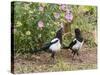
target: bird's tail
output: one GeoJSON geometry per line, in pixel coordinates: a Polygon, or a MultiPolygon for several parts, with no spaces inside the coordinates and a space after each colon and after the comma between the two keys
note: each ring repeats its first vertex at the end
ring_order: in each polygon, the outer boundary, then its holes
{"type": "Polygon", "coordinates": [[[36,48],[32,50],[34,54],[35,53],[43,51],[48,52],[48,51],[50,44],[46,43],[48,44],[46,44],[42,47],[40,48],[36,48]]]}
{"type": "Polygon", "coordinates": [[[47,51],[48,47],[49,48],[48,44],[47,46],[43,46],[43,47],[38,50],[40,51],[47,51]]]}
{"type": "Polygon", "coordinates": [[[62,47],[62,49],[69,49],[71,47],[67,46],[63,46],[65,47],[62,47]]]}
{"type": "Polygon", "coordinates": [[[50,46],[51,45],[57,42],[59,40],[56,40],[56,41],[48,43],[47,43],[42,47],[38,49],[34,49],[33,52],[38,52],[42,51],[49,52],[49,50],[48,50],[50,46]]]}

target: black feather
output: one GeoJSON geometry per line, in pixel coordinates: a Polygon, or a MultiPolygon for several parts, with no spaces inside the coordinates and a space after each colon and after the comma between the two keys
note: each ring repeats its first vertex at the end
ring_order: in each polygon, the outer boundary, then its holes
{"type": "Polygon", "coordinates": [[[55,39],[56,38],[58,38],[59,39],[61,44],[62,44],[62,33],[63,29],[61,27],[56,33],[55,39]]]}
{"type": "Polygon", "coordinates": [[[79,29],[77,27],[75,30],[75,38],[80,42],[84,41],[83,40],[83,38],[79,29]]]}
{"type": "Polygon", "coordinates": [[[49,48],[50,46],[55,43],[59,41],[57,40],[53,41],[55,42],[51,42],[44,45],[41,49],[42,50],[50,49],[49,48]]]}
{"type": "Polygon", "coordinates": [[[78,41],[75,40],[73,41],[69,44],[70,45],[62,48],[64,49],[72,49],[72,48],[76,43],[78,41]]]}
{"type": "Polygon", "coordinates": [[[71,42],[68,47],[69,48],[71,49],[77,42],[76,40],[75,40],[71,42]]]}
{"type": "Polygon", "coordinates": [[[49,47],[53,44],[59,41],[57,40],[53,41],[55,42],[46,43],[42,48],[33,50],[36,54],[36,52],[44,51],[48,52],[49,47]]]}

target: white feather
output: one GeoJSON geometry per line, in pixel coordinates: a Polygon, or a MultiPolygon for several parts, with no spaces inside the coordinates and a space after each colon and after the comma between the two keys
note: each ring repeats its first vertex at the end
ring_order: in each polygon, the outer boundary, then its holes
{"type": "Polygon", "coordinates": [[[76,40],[76,44],[71,48],[75,50],[81,49],[82,46],[84,41],[80,42],[77,40],[75,38],[74,42],[76,40]]]}
{"type": "Polygon", "coordinates": [[[53,51],[59,51],[61,47],[60,40],[57,38],[54,39],[50,42],[53,42],[57,40],[59,40],[57,42],[51,45],[49,49],[53,51]]]}

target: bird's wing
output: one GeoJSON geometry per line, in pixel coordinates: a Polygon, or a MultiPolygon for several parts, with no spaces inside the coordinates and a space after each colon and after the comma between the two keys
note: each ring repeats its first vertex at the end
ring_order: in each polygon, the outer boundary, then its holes
{"type": "Polygon", "coordinates": [[[77,42],[77,41],[75,38],[69,45],[69,48],[72,48],[74,44],[75,45],[77,42]]]}
{"type": "Polygon", "coordinates": [[[50,45],[55,43],[59,41],[57,40],[53,41],[50,43],[50,45]]]}
{"type": "Polygon", "coordinates": [[[74,45],[75,45],[77,41],[76,40],[75,38],[69,45],[69,46],[62,47],[62,49],[69,49],[70,47],[70,50],[73,46],[74,45]]]}
{"type": "Polygon", "coordinates": [[[49,49],[50,46],[55,43],[59,41],[57,40],[53,40],[55,41],[52,41],[48,43],[47,43],[40,49],[43,50],[49,49]]]}

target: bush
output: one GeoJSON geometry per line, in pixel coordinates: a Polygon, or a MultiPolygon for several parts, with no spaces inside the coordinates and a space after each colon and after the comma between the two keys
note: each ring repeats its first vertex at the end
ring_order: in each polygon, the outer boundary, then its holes
{"type": "MultiPolygon", "coordinates": [[[[73,32],[76,27],[80,28],[82,31],[90,31],[91,32],[95,27],[97,25],[97,22],[96,22],[96,7],[93,6],[78,6],[76,5],[76,6],[75,5],[67,5],[67,6],[64,4],[61,5],[61,4],[32,3],[32,2],[14,2],[14,8],[13,8],[13,6],[12,6],[12,13],[14,13],[14,50],[16,53],[28,53],[28,52],[31,52],[33,50],[37,49],[38,48],[42,47],[43,44],[50,41],[55,36],[55,33],[59,27],[59,26],[62,23],[64,24],[65,23],[69,22],[65,19],[65,16],[66,16],[66,7],[68,10],[71,10],[73,14],[74,17],[74,20],[71,26],[72,31],[71,32],[73,33],[73,32]],[[14,12],[13,12],[13,9],[14,9],[14,12]],[[66,6],[65,8],[64,6],[66,6]]],[[[71,40],[72,38],[68,38],[67,40],[66,38],[64,39],[63,43],[65,44],[66,42],[70,42],[68,40],[71,40]]]]}

